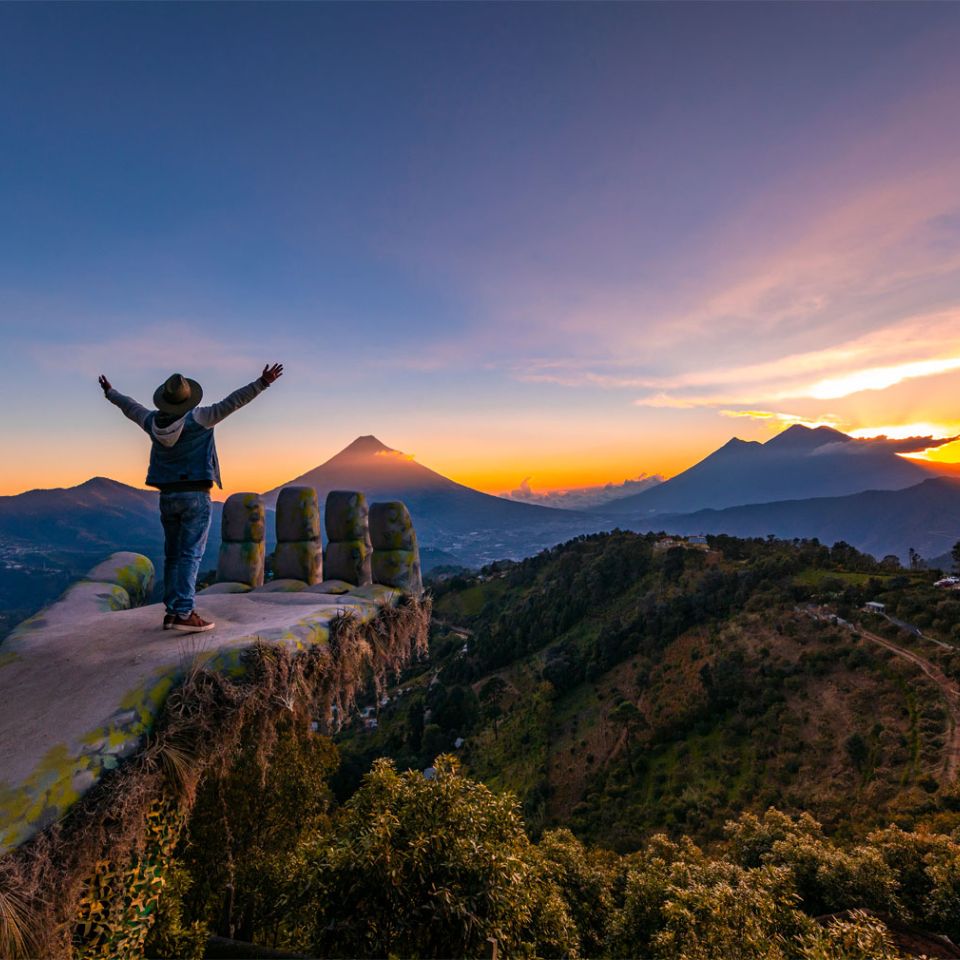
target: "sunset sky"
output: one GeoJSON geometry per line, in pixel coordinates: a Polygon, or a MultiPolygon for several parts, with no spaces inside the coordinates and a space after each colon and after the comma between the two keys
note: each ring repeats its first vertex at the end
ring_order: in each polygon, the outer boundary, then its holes
{"type": "MultiPolygon", "coordinates": [[[[217,429],[226,491],[270,488],[325,460],[360,434],[372,434],[454,479],[496,493],[528,483],[537,492],[679,472],[730,438],[765,439],[792,422],[827,423],[857,435],[960,435],[960,5],[956,4],[534,4],[0,5],[0,372],[7,409],[1,427],[0,494],[74,484],[98,474],[140,486],[145,473],[148,439],[101,398],[97,373],[144,402],[174,369],[201,380],[211,401],[257,376],[265,361],[284,361],[287,374],[267,395],[217,429]]],[[[960,441],[935,456],[960,461],[960,441]]]]}

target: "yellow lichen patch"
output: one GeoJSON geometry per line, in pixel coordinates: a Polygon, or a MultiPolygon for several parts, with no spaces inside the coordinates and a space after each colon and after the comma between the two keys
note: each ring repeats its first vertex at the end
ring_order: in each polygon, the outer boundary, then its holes
{"type": "Polygon", "coordinates": [[[3,827],[0,833],[0,852],[20,843],[32,834],[60,818],[80,796],[73,782],[76,775],[86,769],[86,763],[72,756],[64,742],[50,748],[27,779],[18,787],[4,786],[0,793],[0,813],[2,813],[3,827]]]}
{"type": "Polygon", "coordinates": [[[139,556],[134,560],[124,566],[118,568],[116,572],[117,583],[126,590],[134,602],[144,602],[154,582],[154,570],[152,562],[146,556],[139,556]]]}
{"type": "Polygon", "coordinates": [[[76,742],[80,748],[72,751],[66,743],[60,743],[49,749],[30,775],[18,786],[5,785],[0,791],[0,813],[4,826],[0,836],[0,851],[19,844],[39,830],[63,816],[82,794],[100,778],[105,770],[114,769],[121,758],[134,751],[157,715],[178,677],[171,674],[161,674],[152,682],[131,691],[121,699],[118,711],[103,724],[81,735],[76,742]]]}
{"type": "Polygon", "coordinates": [[[202,666],[208,669],[224,675],[232,679],[236,679],[244,675],[247,671],[247,654],[255,638],[249,637],[243,646],[234,646],[230,648],[205,652],[197,655],[194,661],[196,667],[202,666]]]}
{"type": "Polygon", "coordinates": [[[329,642],[329,627],[332,617],[318,617],[314,616],[301,619],[297,625],[297,635],[310,644],[320,644],[329,642]]]}
{"type": "Polygon", "coordinates": [[[137,713],[145,731],[157,715],[171,690],[182,678],[182,671],[178,669],[161,668],[154,672],[154,680],[131,690],[120,699],[120,710],[133,710],[137,713]]]}
{"type": "Polygon", "coordinates": [[[119,584],[80,580],[68,588],[49,612],[62,605],[70,604],[72,612],[79,614],[90,612],[109,612],[128,609],[132,606],[130,594],[119,584]]]}
{"type": "Polygon", "coordinates": [[[8,647],[12,645],[15,640],[23,639],[46,625],[45,613],[48,608],[43,608],[41,611],[22,621],[12,630],[5,641],[4,645],[8,647]]]}
{"type": "Polygon", "coordinates": [[[145,602],[153,586],[155,572],[152,562],[145,555],[124,551],[113,554],[87,572],[85,579],[94,582],[118,585],[127,591],[134,605],[139,605],[145,602]]]}
{"type": "Polygon", "coordinates": [[[0,851],[5,851],[25,838],[24,833],[26,828],[25,817],[30,804],[30,799],[24,787],[14,788],[7,782],[2,782],[0,786],[0,838],[0,851]]]}
{"type": "Polygon", "coordinates": [[[347,593],[353,589],[353,585],[342,580],[334,579],[329,579],[321,582],[308,588],[308,592],[333,595],[337,595],[347,593]]]}

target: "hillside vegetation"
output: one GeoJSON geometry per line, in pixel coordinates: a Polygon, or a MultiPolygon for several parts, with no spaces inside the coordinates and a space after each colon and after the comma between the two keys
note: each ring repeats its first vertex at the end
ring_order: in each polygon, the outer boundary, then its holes
{"type": "Polygon", "coordinates": [[[960,604],[925,572],[905,572],[890,558],[879,564],[847,546],[712,538],[707,546],[672,546],[652,537],[618,532],[578,539],[522,563],[492,565],[479,575],[437,583],[431,653],[382,698],[331,742],[297,716],[268,744],[252,729],[243,737],[233,769],[205,780],[180,846],[165,867],[168,888],[149,945],[149,956],[202,956],[209,934],[311,956],[482,956],[495,944],[502,956],[675,958],[686,960],[890,960],[913,956],[960,957],[946,937],[960,939],[960,794],[947,772],[958,732],[953,710],[960,660],[954,648],[960,604]],[[901,620],[925,618],[923,632],[860,611],[866,598],[879,599],[901,620]]]}
{"type": "MultiPolygon", "coordinates": [[[[630,851],[657,829],[710,842],[720,837],[725,819],[772,805],[815,815],[831,831],[850,836],[884,823],[955,825],[960,807],[956,785],[944,780],[944,754],[957,731],[941,689],[912,662],[860,636],[857,630],[811,616],[811,602],[853,619],[865,600],[879,598],[948,642],[958,637],[960,602],[932,586],[933,574],[903,572],[889,559],[882,565],[846,546],[710,537],[710,549],[658,549],[656,537],[619,532],[581,538],[520,563],[494,565],[475,578],[457,578],[437,585],[431,661],[397,687],[393,701],[381,709],[376,732],[353,730],[340,740],[344,761],[337,788],[346,796],[375,756],[389,755],[403,767],[426,768],[438,753],[455,749],[469,773],[498,790],[508,789],[520,796],[528,824],[534,831],[564,825],[586,840],[630,851]]],[[[870,623],[938,662],[948,677],[960,677],[960,655],[873,618],[870,623]]]]}
{"type": "MultiPolygon", "coordinates": [[[[463,776],[454,757],[440,757],[430,780],[416,771],[398,772],[390,761],[379,759],[347,803],[334,810],[323,783],[337,754],[321,738],[301,727],[278,740],[264,767],[241,762],[226,779],[205,783],[185,840],[165,870],[167,889],[146,955],[202,957],[208,932],[242,940],[229,955],[260,955],[251,944],[318,957],[464,957],[489,955],[492,940],[503,956],[646,958],[661,960],[896,960],[906,956],[960,957],[944,936],[960,937],[960,843],[946,834],[887,827],[854,844],[833,842],[809,815],[793,817],[771,808],[760,817],[747,813],[725,824],[722,842],[709,854],[686,837],[674,840],[657,833],[627,856],[582,842],[567,829],[549,830],[532,842],[515,799],[463,776]]],[[[251,758],[260,749],[252,742],[242,752],[251,758]]]]}

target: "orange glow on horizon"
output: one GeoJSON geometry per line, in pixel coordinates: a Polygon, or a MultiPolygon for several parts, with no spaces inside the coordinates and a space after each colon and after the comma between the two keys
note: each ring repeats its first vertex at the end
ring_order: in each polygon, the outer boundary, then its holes
{"type": "MultiPolygon", "coordinates": [[[[670,476],[683,471],[706,455],[709,451],[685,453],[677,450],[672,456],[659,457],[656,465],[640,464],[638,456],[627,456],[622,451],[572,462],[568,459],[547,456],[514,461],[490,462],[477,458],[475,450],[469,459],[456,453],[428,450],[425,455],[405,456],[410,460],[465,486],[496,495],[516,489],[526,477],[536,492],[543,493],[616,483],[635,478],[644,473],[670,476]]],[[[321,460],[312,463],[301,464],[282,474],[271,463],[262,470],[243,470],[243,482],[236,490],[268,490],[319,465],[321,460]]],[[[231,471],[231,477],[239,477],[238,471],[231,471]]]]}
{"type": "MultiPolygon", "coordinates": [[[[742,430],[720,419],[709,431],[700,423],[696,429],[638,437],[628,444],[614,442],[610,436],[584,438],[583,446],[571,449],[576,442],[566,437],[561,444],[555,435],[508,437],[494,435],[469,442],[456,435],[416,439],[414,453],[399,454],[456,482],[495,495],[515,490],[526,478],[534,492],[547,493],[623,482],[647,474],[669,478],[694,465],[738,432],[743,439],[766,440],[791,424],[783,415],[754,410],[742,412],[722,411],[725,416],[743,416],[742,430]]],[[[0,495],[15,495],[31,489],[75,486],[95,476],[104,476],[145,490],[146,448],[121,437],[117,442],[106,443],[92,456],[82,439],[72,440],[56,451],[42,450],[0,477],[0,495]]],[[[289,436],[255,439],[238,434],[217,438],[226,486],[212,493],[218,501],[237,491],[264,491],[288,482],[326,461],[342,448],[342,437],[319,449],[309,437],[295,441],[289,436]],[[251,446],[271,440],[261,456],[250,456],[251,446]]],[[[884,435],[894,439],[917,436],[952,437],[960,434],[960,422],[912,422],[872,428],[822,420],[859,439],[884,435]]],[[[934,464],[960,464],[960,439],[943,446],[909,454],[909,458],[934,464]]],[[[389,444],[393,438],[386,431],[380,439],[389,444]]]]}
{"type": "Polygon", "coordinates": [[[911,454],[902,455],[907,459],[946,465],[956,464],[960,465],[960,440],[956,440],[948,444],[911,454]]]}
{"type": "MultiPolygon", "coordinates": [[[[628,456],[622,451],[582,458],[575,462],[559,457],[531,457],[513,462],[504,459],[494,463],[477,458],[476,451],[469,457],[437,449],[422,457],[409,455],[405,457],[458,483],[495,495],[514,490],[527,477],[535,492],[542,493],[623,482],[644,473],[670,476],[683,471],[709,452],[684,454],[680,451],[671,451],[651,465],[641,463],[638,456],[628,456]]],[[[304,459],[302,450],[295,450],[265,458],[260,462],[244,461],[235,455],[227,456],[220,450],[225,487],[211,491],[215,500],[222,500],[234,492],[254,491],[263,492],[291,480],[324,462],[329,456],[304,459]]],[[[16,477],[4,476],[0,485],[0,495],[15,495],[29,490],[74,486],[99,475],[145,490],[146,458],[130,454],[114,461],[109,469],[75,468],[69,471],[34,462],[16,477]]]]}

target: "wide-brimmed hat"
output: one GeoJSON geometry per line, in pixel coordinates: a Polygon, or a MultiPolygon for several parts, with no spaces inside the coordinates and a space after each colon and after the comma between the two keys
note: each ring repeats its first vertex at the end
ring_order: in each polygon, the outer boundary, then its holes
{"type": "Polygon", "coordinates": [[[185,377],[181,374],[175,372],[163,384],[156,389],[153,398],[154,404],[158,410],[164,413],[178,416],[184,414],[199,404],[202,398],[202,388],[197,381],[185,377]]]}

